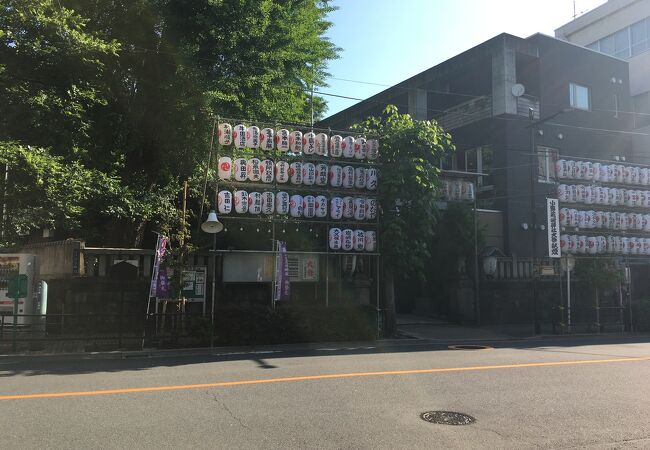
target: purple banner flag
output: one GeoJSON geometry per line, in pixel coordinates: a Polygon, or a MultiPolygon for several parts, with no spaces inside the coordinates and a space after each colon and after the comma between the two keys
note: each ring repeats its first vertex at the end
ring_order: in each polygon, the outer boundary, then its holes
{"type": "Polygon", "coordinates": [[[161,288],[160,275],[160,265],[165,256],[168,242],[168,238],[162,235],[158,235],[158,237],[154,259],[149,297],[157,297],[161,296],[160,294],[168,295],[168,286],[166,272],[164,273],[165,279],[163,283],[165,287],[165,291],[160,293],[157,291],[161,288]]]}
{"type": "Polygon", "coordinates": [[[290,297],[290,286],[287,251],[286,242],[278,241],[278,250],[276,272],[275,301],[287,301],[290,297]]]}

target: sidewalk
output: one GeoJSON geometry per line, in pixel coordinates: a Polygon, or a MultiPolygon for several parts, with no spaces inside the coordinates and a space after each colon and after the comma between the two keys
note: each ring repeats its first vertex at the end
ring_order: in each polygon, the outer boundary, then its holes
{"type": "Polygon", "coordinates": [[[397,314],[397,329],[399,334],[406,337],[439,341],[454,341],[465,340],[469,341],[486,340],[501,340],[522,339],[521,334],[509,334],[497,331],[484,327],[472,327],[453,324],[439,319],[408,314],[397,314]]]}

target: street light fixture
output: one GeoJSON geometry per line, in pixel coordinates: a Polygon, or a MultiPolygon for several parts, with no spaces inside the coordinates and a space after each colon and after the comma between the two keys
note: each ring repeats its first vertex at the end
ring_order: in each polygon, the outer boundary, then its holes
{"type": "Polygon", "coordinates": [[[224,225],[219,221],[215,210],[211,210],[205,222],[202,223],[201,227],[202,231],[213,235],[213,246],[212,250],[213,254],[213,267],[212,280],[211,303],[211,327],[210,346],[214,347],[214,314],[215,302],[216,280],[216,235],[224,229],[224,225]]]}

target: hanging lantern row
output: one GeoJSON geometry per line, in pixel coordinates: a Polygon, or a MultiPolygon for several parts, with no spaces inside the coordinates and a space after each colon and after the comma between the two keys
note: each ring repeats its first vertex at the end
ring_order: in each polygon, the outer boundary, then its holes
{"type": "Polygon", "coordinates": [[[222,180],[228,180],[233,179],[239,182],[247,181],[269,183],[277,182],[283,184],[327,186],[328,182],[333,187],[337,187],[376,190],[378,183],[378,170],[373,167],[369,168],[348,166],[332,165],[321,163],[315,164],[308,162],[304,163],[297,161],[290,163],[286,161],[279,161],[275,162],[269,159],[261,160],[257,158],[246,159],[238,158],[233,161],[230,157],[219,157],[218,164],[218,177],[222,180]]]}
{"type": "Polygon", "coordinates": [[[615,206],[622,206],[634,208],[650,208],[650,191],[622,189],[588,185],[571,185],[559,184],[557,187],[557,193],[559,201],[565,203],[576,203],[615,206]]]}
{"type": "Polygon", "coordinates": [[[325,218],[329,216],[332,220],[351,219],[360,221],[365,220],[374,220],[377,215],[377,202],[376,198],[352,197],[333,197],[329,199],[322,195],[317,196],[309,195],[290,195],[286,192],[249,192],[242,190],[233,191],[223,190],[218,193],[217,201],[219,213],[225,215],[231,214],[233,211],[239,214],[264,215],[278,214],[285,215],[295,218],[325,218]]]}
{"type": "Polygon", "coordinates": [[[358,229],[354,230],[350,229],[331,228],[329,231],[328,240],[329,249],[336,251],[336,250],[366,252],[375,252],[377,245],[377,236],[375,231],[366,231],[358,229]]]}
{"type": "Polygon", "coordinates": [[[608,254],[631,255],[650,255],[650,238],[636,237],[606,236],[592,236],[568,235],[562,235],[560,239],[561,252],[569,254],[608,254]]]}
{"type": "Polygon", "coordinates": [[[343,137],[339,135],[334,135],[330,137],[325,133],[308,132],[304,134],[300,131],[290,131],[283,128],[276,131],[272,128],[260,128],[256,126],[247,127],[242,124],[234,126],[227,123],[219,123],[218,128],[218,142],[224,146],[234,145],[236,149],[261,149],[265,151],[271,151],[275,149],[281,152],[290,152],[294,154],[302,153],[306,155],[314,155],[350,158],[354,158],[358,160],[376,160],[379,155],[379,142],[375,139],[356,138],[351,136],[343,137]]]}
{"type": "Polygon", "coordinates": [[[610,183],[626,184],[647,186],[650,185],[650,168],[642,168],[635,166],[627,166],[616,164],[609,164],[594,163],[586,161],[580,161],[564,160],[562,159],[555,162],[557,179],[570,179],[596,181],[610,183]]]}
{"type": "Polygon", "coordinates": [[[600,211],[583,211],[567,208],[560,208],[560,225],[564,227],[571,227],[583,229],[607,229],[621,231],[634,230],[650,232],[650,214],[633,213],[600,211]]]}
{"type": "Polygon", "coordinates": [[[474,182],[461,179],[441,179],[441,194],[442,198],[448,201],[473,201],[475,198],[474,182]]]}

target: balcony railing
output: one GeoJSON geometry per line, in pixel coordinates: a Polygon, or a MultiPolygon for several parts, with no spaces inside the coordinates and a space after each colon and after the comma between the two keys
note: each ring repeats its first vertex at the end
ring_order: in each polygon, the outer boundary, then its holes
{"type": "Polygon", "coordinates": [[[437,119],[439,124],[447,131],[467,125],[492,116],[492,98],[489,96],[481,96],[459,104],[448,109],[437,119]]]}

